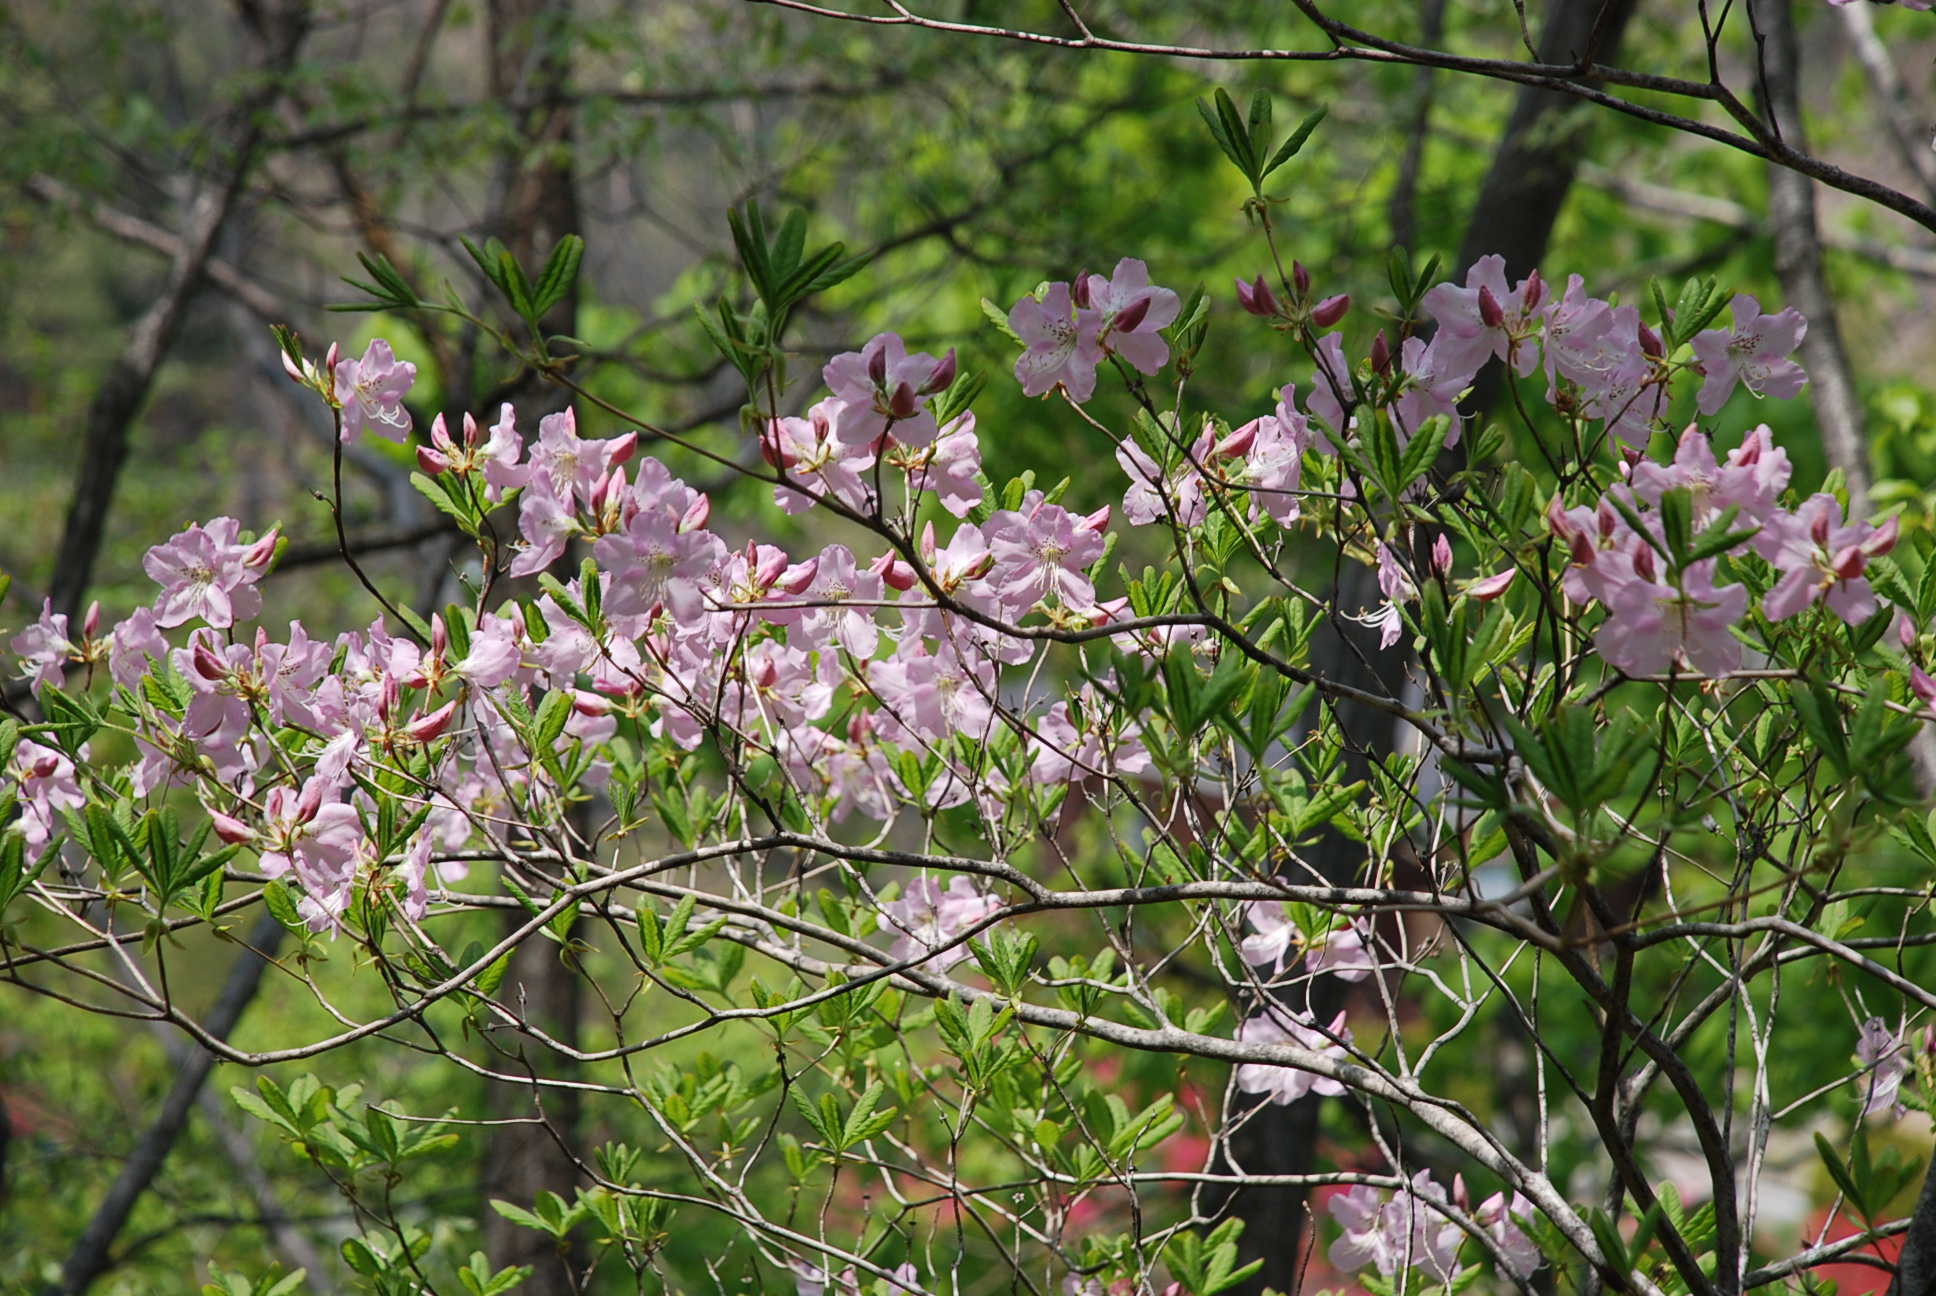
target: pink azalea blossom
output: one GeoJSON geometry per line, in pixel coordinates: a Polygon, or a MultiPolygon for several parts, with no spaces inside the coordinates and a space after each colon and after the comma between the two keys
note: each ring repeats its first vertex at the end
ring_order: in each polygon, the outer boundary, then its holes
{"type": "Polygon", "coordinates": [[[1786,620],[1819,601],[1850,625],[1861,624],[1875,614],[1878,603],[1863,573],[1871,559],[1891,551],[1898,540],[1898,522],[1893,516],[1880,529],[1863,522],[1843,524],[1840,503],[1830,494],[1818,493],[1802,503],[1792,514],[1772,512],[1762,533],[1755,537],[1755,547],[1783,576],[1763,598],[1762,611],[1772,620],[1786,620]]]}
{"type": "Polygon", "coordinates": [[[945,891],[926,875],[910,883],[901,898],[882,904],[878,924],[880,930],[897,934],[889,953],[896,959],[925,958],[924,965],[934,972],[944,972],[970,956],[966,941],[956,943],[961,934],[1000,910],[1003,904],[997,896],[980,894],[970,877],[954,874],[945,891]]]}
{"type": "MultiPolygon", "coordinates": [[[[1294,1046],[1337,1061],[1345,1061],[1352,1036],[1341,1011],[1326,1030],[1319,1030],[1310,1016],[1275,1006],[1244,1022],[1236,1032],[1239,1043],[1294,1046]]],[[[1284,1106],[1310,1093],[1331,1096],[1344,1094],[1344,1085],[1333,1079],[1294,1067],[1265,1063],[1244,1063],[1237,1068],[1236,1085],[1242,1092],[1264,1096],[1269,1103],[1284,1106]]]]}
{"type": "Polygon", "coordinates": [[[239,544],[240,522],[227,516],[215,518],[205,526],[193,524],[166,543],[147,550],[143,568],[163,589],[154,609],[156,625],[172,628],[198,616],[210,627],[223,628],[252,618],[261,611],[261,595],[254,587],[273,557],[277,537],[274,531],[252,544],[239,544]]]}
{"type": "Polygon", "coordinates": [[[1691,344],[1706,379],[1695,401],[1702,414],[1716,415],[1727,402],[1738,382],[1755,395],[1789,400],[1799,393],[1807,380],[1805,372],[1789,357],[1806,335],[1807,323],[1793,307],[1765,316],[1756,297],[1740,293],[1732,299],[1733,330],[1710,329],[1697,334],[1691,344]]]}
{"type": "Polygon", "coordinates": [[[25,843],[36,850],[44,846],[52,837],[57,816],[61,811],[81,809],[87,803],[72,760],[62,752],[28,739],[21,739],[3,773],[17,786],[22,810],[20,829],[25,843]]]}
{"type": "Polygon", "coordinates": [[[897,443],[916,448],[928,446],[939,432],[928,400],[953,382],[956,370],[953,352],[939,361],[924,353],[909,354],[897,333],[881,333],[869,341],[860,351],[837,355],[823,368],[823,378],[839,406],[834,422],[834,435],[848,446],[873,448],[889,433],[897,443]]]}
{"type": "Polygon", "coordinates": [[[387,340],[377,339],[371,342],[360,360],[340,360],[335,369],[334,393],[341,410],[342,443],[355,444],[366,430],[401,445],[413,427],[411,417],[401,402],[415,382],[416,368],[412,363],[397,361],[387,340]]]}
{"type": "Polygon", "coordinates": [[[1158,331],[1175,321],[1181,308],[1176,292],[1150,285],[1146,263],[1135,258],[1122,258],[1109,280],[1100,275],[1089,275],[1074,287],[1078,337],[1093,340],[1099,353],[1117,355],[1144,375],[1156,375],[1169,360],[1168,346],[1158,331]]]}
{"type": "Polygon", "coordinates": [[[1040,300],[1026,295],[1012,309],[1008,317],[1009,328],[1024,342],[1025,352],[1016,362],[1015,374],[1027,397],[1043,396],[1060,386],[1077,404],[1093,397],[1100,354],[1093,335],[1079,332],[1069,284],[1052,283],[1040,300]]]}

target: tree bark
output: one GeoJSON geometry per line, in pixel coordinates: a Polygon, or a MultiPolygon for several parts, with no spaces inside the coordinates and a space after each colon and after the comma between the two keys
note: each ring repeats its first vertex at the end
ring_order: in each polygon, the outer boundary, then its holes
{"type": "Polygon", "coordinates": [[[163,290],[138,322],[91,403],[86,424],[81,464],[48,592],[55,611],[73,618],[79,613],[100,550],[118,479],[128,456],[130,427],[146,398],[158,368],[179,331],[220,234],[252,170],[262,132],[263,111],[281,91],[282,82],[310,25],[309,0],[292,0],[278,9],[267,29],[260,87],[241,101],[230,116],[241,123],[229,173],[219,188],[204,191],[190,208],[163,290]]]}
{"type": "MultiPolygon", "coordinates": [[[[155,1178],[187,1122],[190,1113],[217,1059],[198,1045],[190,1048],[153,1123],[145,1130],[90,1221],[66,1257],[60,1280],[45,1289],[47,1296],[78,1296],[115,1265],[110,1249],[140,1198],[155,1178]]],[[[204,1028],[213,1038],[225,1041],[260,988],[262,973],[284,932],[279,922],[265,912],[248,935],[248,944],[234,961],[218,998],[204,1020],[204,1028]]]]}
{"type": "MultiPolygon", "coordinates": [[[[1799,310],[1809,323],[1800,351],[1827,461],[1843,472],[1849,489],[1851,516],[1865,516],[1871,481],[1865,439],[1864,416],[1838,326],[1834,303],[1825,275],[1814,185],[1810,179],[1784,167],[1769,167],[1769,205],[1777,268],[1786,304],[1799,310]]],[[[1759,38],[1766,100],[1762,108],[1790,147],[1807,149],[1800,104],[1800,55],[1790,0],[1755,0],[1750,10],[1759,38]]]]}

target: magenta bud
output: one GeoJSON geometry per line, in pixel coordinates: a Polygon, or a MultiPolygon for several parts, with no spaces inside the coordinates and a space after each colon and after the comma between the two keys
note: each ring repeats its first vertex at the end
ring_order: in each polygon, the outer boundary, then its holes
{"type": "Polygon", "coordinates": [[[878,389],[885,387],[887,376],[887,360],[885,344],[874,348],[867,358],[867,368],[871,384],[878,389]]]}
{"type": "Polygon", "coordinates": [[[1151,298],[1145,296],[1117,314],[1114,324],[1115,331],[1126,333],[1135,331],[1148,315],[1151,298]]]}
{"type": "Polygon", "coordinates": [[[95,637],[99,628],[101,616],[99,600],[91,602],[83,622],[83,637],[90,640],[95,637]]]}
{"type": "Polygon", "coordinates": [[[420,743],[429,743],[443,734],[450,724],[458,704],[455,698],[433,712],[420,715],[405,726],[404,732],[410,740],[420,743]]]}
{"type": "Polygon", "coordinates": [[[1071,285],[1071,297],[1074,305],[1080,309],[1091,308],[1092,298],[1089,273],[1085,270],[1076,275],[1071,285]]]}
{"type": "Polygon", "coordinates": [[[708,495],[701,493],[686,510],[679,523],[678,530],[681,534],[705,528],[710,515],[710,501],[708,495]]]}
{"type": "Polygon", "coordinates": [[[1382,376],[1388,376],[1391,368],[1391,353],[1389,343],[1382,328],[1375,336],[1370,351],[1370,358],[1374,371],[1382,376]]]}
{"type": "Polygon", "coordinates": [[[1111,515],[1111,509],[1110,505],[1104,505],[1093,513],[1084,517],[1075,524],[1075,529],[1099,532],[1108,525],[1111,515]]]}
{"type": "Polygon", "coordinates": [[[449,463],[443,455],[428,447],[418,446],[415,450],[415,456],[419,466],[425,474],[432,476],[440,475],[448,469],[449,463]]]}
{"type": "Polygon", "coordinates": [[[915,570],[890,551],[882,555],[871,564],[869,570],[882,578],[883,582],[898,591],[905,591],[913,587],[917,579],[915,570]]]}
{"type": "Polygon", "coordinates": [[[1512,584],[1517,574],[1517,568],[1510,568],[1500,573],[1474,581],[1466,587],[1467,594],[1482,602],[1490,602],[1502,596],[1512,584]]]}
{"type": "Polygon", "coordinates": [[[905,420],[914,417],[920,410],[920,401],[913,387],[906,382],[901,382],[894,388],[888,403],[889,416],[896,420],[905,420]]]}
{"type": "Polygon", "coordinates": [[[637,431],[632,431],[610,440],[609,463],[615,466],[624,464],[631,459],[637,448],[639,436],[637,431]]]}
{"type": "Polygon", "coordinates": [[[958,370],[956,351],[951,347],[946,355],[938,361],[921,389],[923,395],[944,391],[954,383],[958,370]]]}
{"type": "Polygon", "coordinates": [[[1500,328],[1505,322],[1505,314],[1499,302],[1488,287],[1479,288],[1478,304],[1482,322],[1488,328],[1500,328]]]}
{"type": "Polygon", "coordinates": [[[1340,294],[1320,301],[1311,311],[1311,321],[1318,326],[1326,328],[1334,326],[1347,314],[1350,307],[1350,295],[1340,294]]]}
{"type": "Polygon", "coordinates": [[[1436,574],[1443,576],[1450,572],[1453,564],[1453,553],[1447,536],[1442,532],[1437,538],[1432,549],[1433,568],[1436,574]]]}
{"type": "Polygon", "coordinates": [[[255,840],[257,834],[240,820],[218,812],[210,811],[211,824],[216,835],[226,844],[235,845],[255,840]]]}
{"type": "Polygon", "coordinates": [[[1311,277],[1306,267],[1300,262],[1293,260],[1292,281],[1295,291],[1301,296],[1308,295],[1311,290],[1311,277]]]}

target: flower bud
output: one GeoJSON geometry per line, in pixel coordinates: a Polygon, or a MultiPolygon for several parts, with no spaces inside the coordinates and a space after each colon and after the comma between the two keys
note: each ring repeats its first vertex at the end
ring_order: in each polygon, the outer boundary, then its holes
{"type": "Polygon", "coordinates": [[[1479,290],[1478,304],[1482,322],[1488,328],[1500,328],[1505,322],[1505,314],[1497,299],[1488,287],[1482,286],[1479,290]]]}
{"type": "Polygon", "coordinates": [[[1518,568],[1509,568],[1499,574],[1473,581],[1466,588],[1466,592],[1469,596],[1482,602],[1494,601],[1505,593],[1516,578],[1518,568]]]}
{"type": "Polygon", "coordinates": [[[218,838],[226,844],[233,845],[240,844],[255,840],[257,835],[247,824],[237,819],[219,812],[210,811],[210,818],[213,829],[218,838]]]}
{"type": "Polygon", "coordinates": [[[1344,318],[1350,307],[1350,294],[1339,294],[1319,302],[1311,311],[1311,321],[1319,327],[1328,328],[1335,325],[1344,318]]]}
{"type": "Polygon", "coordinates": [[[710,516],[710,499],[702,492],[687,509],[680,520],[678,532],[682,534],[704,528],[710,516]]]}
{"type": "Polygon", "coordinates": [[[1117,332],[1134,332],[1147,316],[1152,298],[1145,296],[1118,313],[1114,322],[1114,327],[1117,332]]]}
{"type": "Polygon", "coordinates": [[[936,364],[920,390],[922,395],[928,395],[946,390],[954,383],[958,370],[956,351],[951,347],[945,356],[936,364]]]}
{"type": "Polygon", "coordinates": [[[450,724],[458,704],[455,698],[433,712],[422,714],[405,726],[404,732],[410,740],[420,743],[430,743],[443,734],[450,724]]]}
{"type": "Polygon", "coordinates": [[[1240,278],[1235,281],[1240,304],[1245,311],[1260,317],[1271,317],[1280,313],[1280,307],[1261,272],[1252,283],[1247,283],[1240,278]]]}
{"type": "Polygon", "coordinates": [[[871,564],[869,570],[880,577],[885,584],[898,591],[904,592],[912,588],[918,579],[914,568],[903,561],[895,554],[891,552],[882,555],[871,564]]]}
{"type": "Polygon", "coordinates": [[[1453,555],[1448,536],[1442,531],[1434,543],[1432,551],[1433,570],[1438,575],[1443,576],[1450,572],[1453,564],[1453,555]]]}
{"type": "Polygon", "coordinates": [[[426,475],[435,476],[445,472],[449,466],[445,457],[428,447],[416,446],[415,455],[418,465],[426,475]]]}
{"type": "Polygon", "coordinates": [[[867,370],[870,381],[875,388],[880,389],[885,387],[887,376],[887,363],[886,348],[884,344],[873,349],[867,360],[867,370]]]}
{"type": "Polygon", "coordinates": [[[1301,262],[1294,260],[1293,264],[1292,279],[1294,290],[1301,296],[1308,295],[1311,290],[1311,278],[1307,268],[1303,266],[1301,262]]]}

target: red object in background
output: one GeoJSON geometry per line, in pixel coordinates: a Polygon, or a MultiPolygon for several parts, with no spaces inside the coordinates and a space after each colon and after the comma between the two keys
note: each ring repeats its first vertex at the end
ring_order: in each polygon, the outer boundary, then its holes
{"type": "MultiPolygon", "coordinates": [[[[1861,1263],[1835,1262],[1814,1267],[1811,1271],[1818,1279],[1835,1281],[1838,1285],[1838,1296],[1879,1296],[1886,1291],[1892,1279],[1892,1271],[1861,1263]]],[[[1893,1263],[1898,1259],[1903,1243],[1900,1235],[1879,1240],[1862,1249],[1863,1253],[1876,1256],[1893,1263]]],[[[1834,1224],[1822,1239],[1825,1244],[1853,1236],[1861,1232],[1861,1227],[1844,1213],[1838,1214],[1834,1224]]],[[[1827,1212],[1821,1211],[1812,1216],[1807,1226],[1804,1240],[1810,1244],[1820,1233],[1827,1212]]]]}

